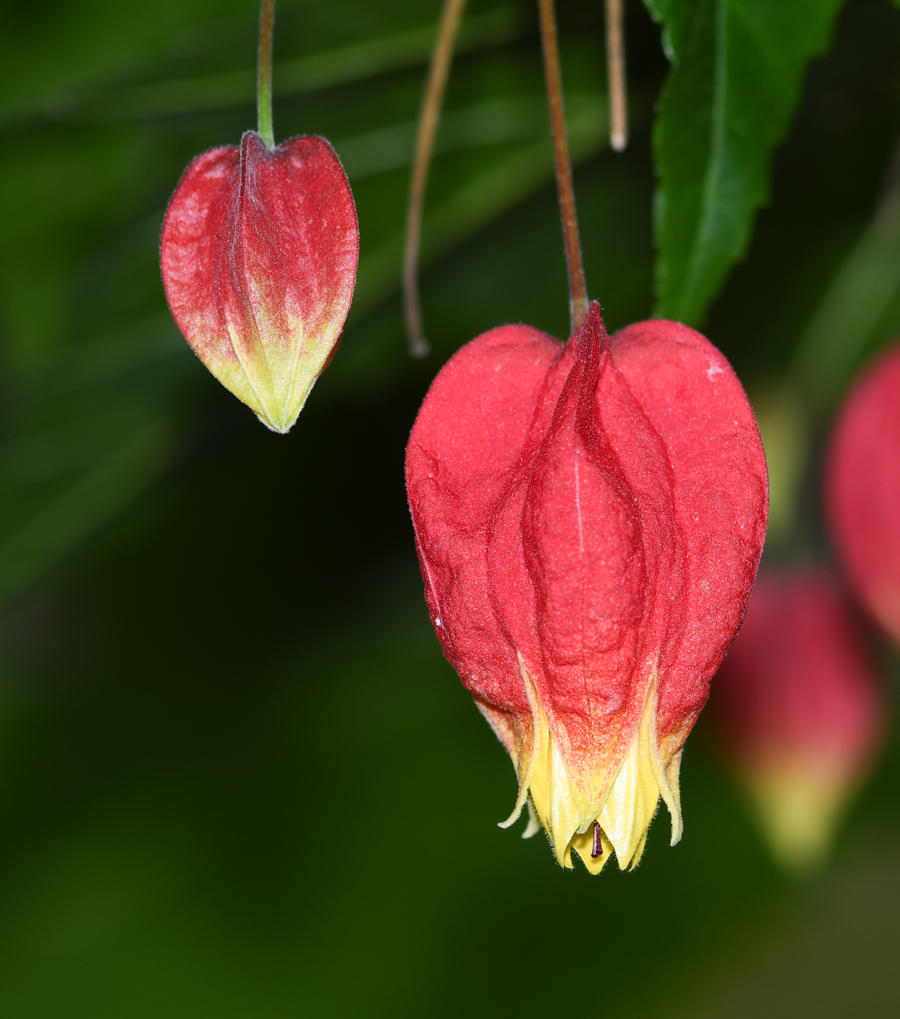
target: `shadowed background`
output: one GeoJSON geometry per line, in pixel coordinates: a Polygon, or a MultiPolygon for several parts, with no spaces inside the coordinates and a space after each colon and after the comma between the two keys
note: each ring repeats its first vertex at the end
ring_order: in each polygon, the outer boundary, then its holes
{"type": "MultiPolygon", "coordinates": [[[[8,1017],[240,1017],[557,1014],[584,1009],[620,1016],[895,1016],[900,1008],[900,749],[894,739],[844,825],[829,867],[803,882],[779,875],[701,724],[687,746],[682,781],[686,837],[670,850],[663,809],[635,874],[560,872],[542,836],[526,842],[496,827],[515,801],[514,770],[441,655],[424,606],[403,489],[403,448],[420,400],[439,365],[466,340],[504,321],[524,321],[562,336],[567,330],[566,284],[532,3],[472,0],[450,86],[425,219],[424,319],[434,353],[423,363],[407,358],[397,289],[405,197],[421,85],[439,3],[419,0],[280,0],[275,31],[276,141],[300,132],[328,135],[344,161],[357,199],[361,233],[359,286],[341,348],[288,437],[271,435],[206,373],[168,318],[157,268],[159,228],[167,199],[192,156],[252,128],[257,5],[247,0],[156,0],[136,7],[103,0],[38,0],[0,8],[0,997],[8,1017]]],[[[839,17],[832,51],[811,66],[798,115],[774,162],[770,204],[760,216],[751,249],[713,305],[704,327],[760,402],[806,355],[813,455],[833,404],[854,367],[900,329],[900,226],[872,236],[872,216],[897,175],[894,147],[900,127],[900,12],[883,0],[853,0],[839,17]],[[860,326],[850,350],[822,339],[839,316],[860,326]],[[883,268],[877,296],[865,289],[873,265],[883,268]]],[[[622,156],[607,150],[602,4],[560,0],[561,43],[588,283],[613,329],[649,315],[653,297],[651,116],[667,67],[658,30],[638,2],[626,7],[633,141],[622,156]]],[[[772,539],[770,559],[823,553],[814,454],[805,481],[803,528],[772,539]]],[[[887,684],[896,681],[896,657],[876,641],[887,684]]]]}

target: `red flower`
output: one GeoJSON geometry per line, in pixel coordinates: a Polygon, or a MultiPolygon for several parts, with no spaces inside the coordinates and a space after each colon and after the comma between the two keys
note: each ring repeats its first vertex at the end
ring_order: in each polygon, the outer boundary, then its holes
{"type": "Polygon", "coordinates": [[[677,773],[683,744],[707,696],[708,685],[741,619],[763,545],[767,500],[766,468],[756,423],[740,384],[724,357],[697,332],[673,322],[653,321],[636,324],[608,339],[596,302],[585,325],[566,345],[528,326],[505,326],[488,332],[461,349],[438,374],[417,417],[407,452],[407,486],[428,603],[444,653],[511,754],[519,777],[519,797],[510,824],[528,801],[533,810],[529,833],[544,825],[560,863],[570,867],[573,848],[595,873],[614,847],[621,868],[638,863],[660,794],[671,810],[673,843],[682,833],[677,773]]]}
{"type": "Polygon", "coordinates": [[[900,641],[900,346],[892,347],[857,381],[843,404],[834,429],[825,471],[825,496],[831,535],[853,592],[896,641],[900,641]]]}
{"type": "Polygon", "coordinates": [[[327,141],[318,137],[296,137],[270,150],[256,132],[246,132],[239,147],[222,147],[203,154],[191,163],[169,203],[161,238],[161,267],[168,303],[179,328],[207,368],[272,430],[285,433],[293,425],[311,389],[337,346],[353,293],[358,255],[358,227],[352,194],[339,159],[327,141]]]}
{"type": "Polygon", "coordinates": [[[821,572],[809,570],[786,576],[760,574],[750,600],[746,618],[715,683],[712,706],[723,748],[736,766],[753,799],[770,842],[779,860],[791,869],[801,869],[819,861],[827,849],[841,810],[873,757],[880,741],[880,698],[869,659],[846,602],[833,579],[821,572]]]}

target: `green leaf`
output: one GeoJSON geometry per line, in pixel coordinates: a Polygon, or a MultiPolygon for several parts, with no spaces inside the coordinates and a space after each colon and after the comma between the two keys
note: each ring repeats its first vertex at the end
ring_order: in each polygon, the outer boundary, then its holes
{"type": "Polygon", "coordinates": [[[840,0],[644,0],[653,17],[663,26],[663,44],[673,67],[664,88],[654,134],[655,159],[660,178],[655,207],[655,230],[658,249],[656,314],[694,324],[699,324],[733,264],[747,251],[755,212],[767,199],[771,151],[785,133],[799,99],[804,72],[810,60],[827,48],[840,0]]]}

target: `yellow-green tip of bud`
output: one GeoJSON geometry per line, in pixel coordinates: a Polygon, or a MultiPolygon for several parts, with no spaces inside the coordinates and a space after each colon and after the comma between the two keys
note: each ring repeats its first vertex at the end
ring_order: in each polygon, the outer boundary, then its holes
{"type": "Polygon", "coordinates": [[[745,783],[753,803],[762,831],[777,862],[788,872],[800,876],[812,872],[825,862],[839,821],[853,788],[841,777],[810,762],[762,768],[745,776],[745,783]]]}

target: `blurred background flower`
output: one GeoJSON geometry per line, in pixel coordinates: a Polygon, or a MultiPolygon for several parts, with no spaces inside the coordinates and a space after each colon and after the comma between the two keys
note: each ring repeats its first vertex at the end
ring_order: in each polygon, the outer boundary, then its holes
{"type": "Polygon", "coordinates": [[[730,760],[749,793],[774,855],[790,871],[803,872],[821,863],[828,852],[840,816],[880,747],[885,711],[871,663],[849,605],[835,581],[825,571],[808,569],[780,574],[763,571],[757,579],[742,627],[714,683],[711,707],[723,754],[730,760]]]}
{"type": "MultiPolygon", "coordinates": [[[[535,12],[524,0],[473,0],[465,20],[425,210],[423,308],[434,356],[421,363],[407,357],[398,290],[405,200],[421,85],[440,5],[436,0],[281,0],[275,38],[275,119],[279,138],[318,132],[332,140],[355,189],[361,240],[358,287],[340,351],[290,436],[270,436],[196,361],[167,313],[157,266],[159,230],[167,200],[190,158],[254,126],[256,0],[157,0],[138,6],[103,0],[43,0],[0,8],[0,602],[0,1013],[18,1017],[456,1016],[559,1009],[558,988],[615,972],[598,1006],[625,1016],[890,1016],[896,1009],[900,936],[900,759],[895,736],[841,829],[830,866],[804,884],[787,880],[770,861],[714,753],[695,740],[682,763],[691,838],[664,852],[665,826],[654,825],[640,870],[598,883],[548,867],[544,845],[514,842],[493,825],[507,811],[512,769],[439,652],[424,605],[403,489],[403,449],[418,405],[437,368],[466,340],[502,322],[519,320],[564,337],[568,311],[535,12]],[[520,924],[570,937],[541,936],[539,981],[523,970],[520,924]]],[[[798,59],[778,80],[797,109],[735,78],[728,89],[774,130],[741,166],[755,166],[722,222],[698,214],[690,182],[736,165],[703,145],[688,177],[663,177],[685,215],[676,237],[730,238],[710,262],[663,241],[665,257],[696,269],[671,283],[662,310],[689,318],[729,357],[757,404],[784,511],[766,554],[772,564],[825,553],[817,473],[829,419],[856,368],[900,331],[900,190],[893,152],[900,129],[900,10],[886,0],[772,2],[797,18],[798,59]]],[[[608,151],[601,4],[560,0],[560,33],[587,277],[611,330],[649,316],[654,302],[652,110],[669,69],[659,29],[640,2],[626,4],[632,142],[622,155],[608,151]]],[[[677,4],[704,28],[665,106],[677,126],[679,96],[696,97],[710,127],[716,66],[750,72],[717,49],[714,15],[732,4],[677,4]]],[[[656,141],[671,164],[677,131],[656,141]]],[[[884,651],[886,674],[896,682],[896,657],[884,651]]]]}
{"type": "Polygon", "coordinates": [[[825,492],[831,536],[850,583],[859,600],[896,643],[900,641],[900,459],[900,348],[893,344],[856,380],[841,408],[829,446],[825,472],[825,492]]]}

